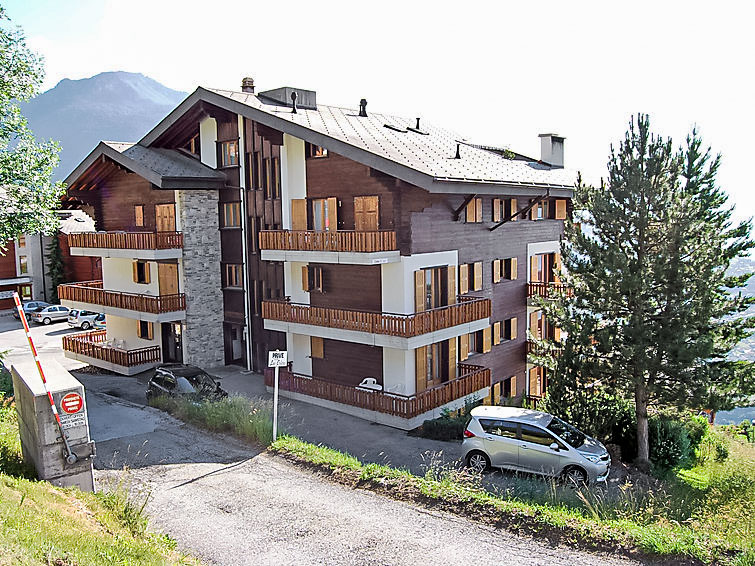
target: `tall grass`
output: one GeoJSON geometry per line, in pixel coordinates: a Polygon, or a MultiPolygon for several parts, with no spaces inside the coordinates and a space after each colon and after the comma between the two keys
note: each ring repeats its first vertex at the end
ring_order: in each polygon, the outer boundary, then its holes
{"type": "Polygon", "coordinates": [[[187,399],[163,396],[150,399],[150,404],[155,407],[168,412],[180,419],[206,428],[212,431],[223,432],[230,432],[241,437],[268,446],[272,440],[272,402],[259,399],[251,399],[241,396],[232,396],[216,401],[198,401],[187,399]]]}

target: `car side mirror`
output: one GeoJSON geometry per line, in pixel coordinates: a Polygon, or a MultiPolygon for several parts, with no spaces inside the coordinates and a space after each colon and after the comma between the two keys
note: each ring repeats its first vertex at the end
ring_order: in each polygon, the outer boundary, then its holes
{"type": "Polygon", "coordinates": [[[555,443],[551,443],[549,447],[550,447],[551,450],[555,451],[559,451],[559,446],[558,444],[554,442],[555,443]]]}

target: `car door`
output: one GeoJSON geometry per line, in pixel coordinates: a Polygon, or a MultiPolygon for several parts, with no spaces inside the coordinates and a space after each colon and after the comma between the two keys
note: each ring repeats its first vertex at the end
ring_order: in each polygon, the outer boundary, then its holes
{"type": "Polygon", "coordinates": [[[58,321],[67,319],[69,312],[69,311],[68,307],[60,306],[57,307],[57,312],[55,315],[55,320],[58,321]]]}
{"type": "Polygon", "coordinates": [[[549,432],[535,425],[521,423],[521,435],[518,445],[518,465],[522,470],[534,473],[553,475],[560,469],[559,462],[559,453],[550,447],[553,443],[560,444],[549,432]]]}
{"type": "Polygon", "coordinates": [[[497,467],[516,468],[518,464],[518,453],[517,424],[500,419],[480,419],[480,423],[485,433],[483,437],[483,444],[486,452],[490,458],[492,466],[497,467]]]}

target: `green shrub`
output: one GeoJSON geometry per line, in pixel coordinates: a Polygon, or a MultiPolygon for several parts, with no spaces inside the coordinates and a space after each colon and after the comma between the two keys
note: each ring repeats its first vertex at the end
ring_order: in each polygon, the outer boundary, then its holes
{"type": "Polygon", "coordinates": [[[691,461],[690,439],[685,425],[681,421],[662,416],[655,416],[649,419],[649,436],[650,460],[655,467],[660,470],[669,470],[685,462],[691,461]]]}
{"type": "Polygon", "coordinates": [[[449,441],[454,440],[461,440],[463,435],[464,430],[471,417],[471,412],[473,408],[481,404],[481,400],[473,399],[475,400],[465,402],[464,407],[456,411],[443,410],[441,416],[435,419],[425,420],[423,424],[416,433],[419,436],[432,439],[449,441]]]}
{"type": "Polygon", "coordinates": [[[690,441],[690,451],[693,452],[699,447],[704,437],[710,433],[710,425],[707,418],[703,416],[688,416],[683,421],[685,427],[690,441]]]}
{"type": "Polygon", "coordinates": [[[729,445],[727,439],[722,435],[714,431],[710,431],[705,435],[696,451],[696,457],[699,463],[712,462],[710,461],[723,462],[729,457],[729,445]]]}

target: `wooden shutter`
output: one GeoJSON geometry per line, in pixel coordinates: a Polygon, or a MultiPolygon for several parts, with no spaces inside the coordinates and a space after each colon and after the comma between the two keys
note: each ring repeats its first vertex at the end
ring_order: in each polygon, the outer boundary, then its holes
{"type": "Polygon", "coordinates": [[[536,367],[529,370],[529,394],[533,396],[539,396],[540,392],[538,376],[538,372],[539,368],[536,367]]]}
{"type": "Polygon", "coordinates": [[[515,257],[510,259],[510,279],[512,280],[516,280],[517,278],[518,266],[517,258],[515,257]]]}
{"type": "Polygon", "coordinates": [[[491,352],[491,327],[489,326],[484,328],[482,332],[482,349],[483,353],[491,352]]]}
{"type": "Polygon", "coordinates": [[[500,282],[501,278],[501,260],[499,259],[495,259],[497,260],[493,260],[493,283],[496,283],[500,282]]]}
{"type": "Polygon", "coordinates": [[[469,289],[469,283],[468,279],[469,271],[469,264],[460,264],[459,267],[459,294],[464,294],[468,293],[469,289]]]}
{"type": "Polygon", "coordinates": [[[476,209],[475,222],[482,222],[483,220],[483,202],[481,198],[478,198],[474,199],[476,209]]]}
{"type": "Polygon", "coordinates": [[[154,324],[150,321],[147,325],[147,339],[152,340],[154,336],[154,324]]]}
{"type": "Polygon", "coordinates": [[[319,337],[311,336],[310,338],[311,354],[311,358],[322,359],[324,358],[324,343],[323,338],[319,337]]]}
{"type": "Polygon", "coordinates": [[[482,289],[482,273],[483,271],[482,266],[482,262],[475,262],[474,265],[474,290],[477,291],[482,289]]]}
{"type": "Polygon", "coordinates": [[[555,219],[559,219],[561,220],[566,219],[566,199],[557,199],[555,202],[555,219]]]}
{"type": "Polygon", "coordinates": [[[534,282],[539,281],[538,260],[537,255],[530,256],[530,274],[529,281],[534,282]]]}
{"type": "Polygon", "coordinates": [[[163,231],[167,231],[172,232],[176,230],[175,219],[175,204],[160,204],[155,205],[156,221],[156,229],[158,232],[163,231]]]}
{"type": "Polygon", "coordinates": [[[309,267],[305,265],[306,266],[302,266],[302,289],[305,291],[310,291],[310,286],[309,267]]]}
{"type": "Polygon", "coordinates": [[[518,318],[514,317],[510,319],[510,334],[509,339],[513,340],[517,339],[518,333],[518,318]]]}
{"type": "Polygon", "coordinates": [[[415,353],[416,386],[416,393],[418,394],[427,389],[427,346],[416,348],[415,353]]]}
{"type": "Polygon", "coordinates": [[[466,222],[470,223],[475,222],[476,208],[475,199],[472,199],[466,206],[465,212],[466,218],[466,222]]]}
{"type": "Polygon", "coordinates": [[[516,387],[517,383],[517,378],[515,375],[510,377],[510,396],[512,397],[516,397],[517,393],[516,387]]]}
{"type": "Polygon", "coordinates": [[[553,281],[557,283],[561,281],[559,274],[561,267],[561,258],[560,253],[553,253],[553,264],[552,269],[553,277],[553,281]]]}
{"type": "Polygon", "coordinates": [[[501,340],[501,322],[499,321],[494,323],[493,328],[493,344],[497,345],[500,344],[501,340]]]}
{"type": "Polygon", "coordinates": [[[424,270],[417,270],[415,273],[415,312],[421,312],[425,310],[425,302],[426,298],[425,294],[426,290],[425,285],[425,274],[424,270]]]}
{"type": "Polygon", "coordinates": [[[449,305],[456,304],[456,266],[450,264],[447,269],[447,301],[449,305]]]}
{"type": "Polygon", "coordinates": [[[561,331],[559,327],[555,326],[553,328],[553,337],[556,342],[560,342],[561,338],[561,331]]]}
{"type": "Polygon", "coordinates": [[[139,282],[138,273],[138,261],[132,261],[132,267],[133,281],[138,283],[139,282]]]}
{"type": "Polygon", "coordinates": [[[457,375],[457,342],[456,338],[452,338],[448,340],[448,350],[449,372],[449,380],[455,379],[457,375]]]}
{"type": "Polygon", "coordinates": [[[338,227],[337,214],[337,209],[338,203],[337,198],[333,197],[327,198],[328,216],[328,224],[327,231],[337,231],[338,227]]]}
{"type": "Polygon", "coordinates": [[[291,199],[291,229],[295,231],[307,231],[307,210],[306,199],[291,199]]]}
{"type": "Polygon", "coordinates": [[[530,209],[529,216],[530,216],[530,220],[534,220],[533,221],[537,219],[537,214],[538,204],[536,204],[530,209]]]}
{"type": "Polygon", "coordinates": [[[535,311],[530,314],[530,331],[535,338],[541,338],[538,328],[538,315],[539,311],[535,311]]]}
{"type": "Polygon", "coordinates": [[[493,199],[492,203],[493,209],[492,214],[492,218],[493,222],[499,222],[501,219],[501,199],[493,199]]]}
{"type": "Polygon", "coordinates": [[[178,265],[171,263],[158,263],[158,275],[159,291],[160,295],[172,295],[178,293],[178,265]]]}
{"type": "Polygon", "coordinates": [[[134,205],[135,221],[135,227],[144,227],[144,205],[134,205]]]}
{"type": "Polygon", "coordinates": [[[379,196],[365,196],[363,197],[354,197],[355,219],[355,230],[360,231],[377,231],[379,224],[379,196]]]}
{"type": "Polygon", "coordinates": [[[459,337],[460,341],[460,350],[459,357],[460,361],[463,361],[469,358],[469,334],[463,334],[459,337]]]}
{"type": "Polygon", "coordinates": [[[510,198],[510,207],[509,212],[512,221],[516,221],[518,218],[517,214],[518,210],[518,202],[516,198],[512,198],[511,200],[510,198]]]}

